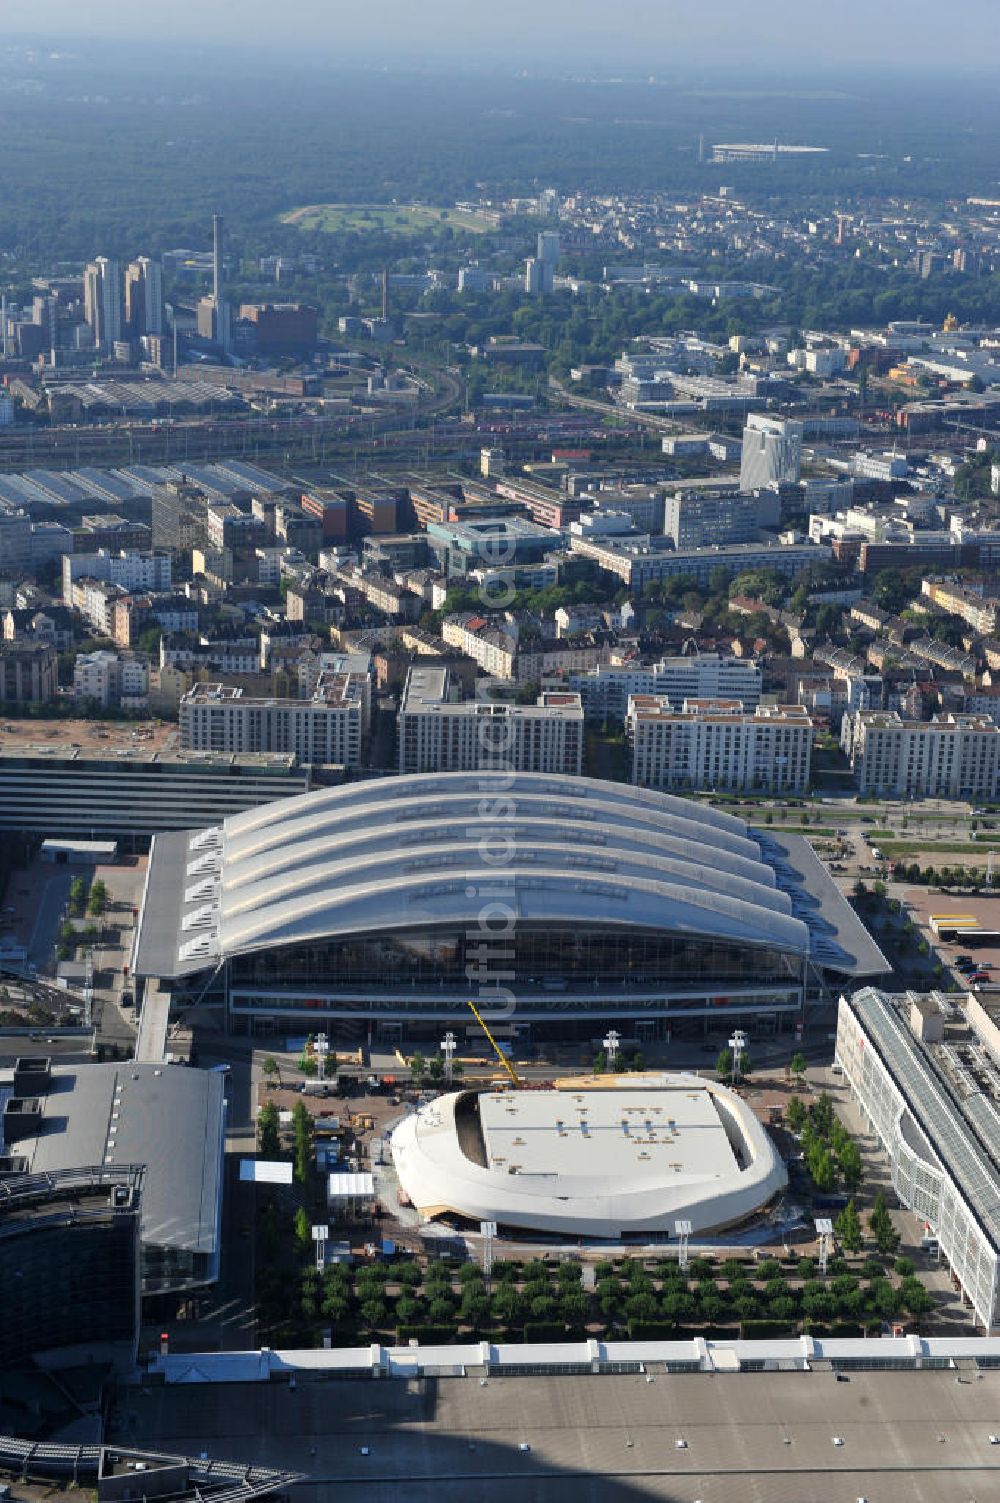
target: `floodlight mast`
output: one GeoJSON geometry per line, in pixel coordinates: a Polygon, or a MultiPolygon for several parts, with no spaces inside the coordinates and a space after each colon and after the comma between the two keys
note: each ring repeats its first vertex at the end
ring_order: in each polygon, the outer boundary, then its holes
{"type": "Polygon", "coordinates": [[[440,1048],[444,1058],[444,1072],[446,1083],[451,1086],[453,1079],[453,1058],[458,1045],[454,1034],[449,1030],[441,1041],[440,1048]]]}
{"type": "Polygon", "coordinates": [[[612,1027],[602,1041],[606,1056],[609,1070],[613,1072],[619,1051],[621,1040],[619,1035],[612,1027]]]}

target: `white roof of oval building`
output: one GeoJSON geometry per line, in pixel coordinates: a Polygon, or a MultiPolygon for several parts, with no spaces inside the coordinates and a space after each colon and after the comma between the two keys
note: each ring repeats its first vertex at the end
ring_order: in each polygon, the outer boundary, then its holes
{"type": "Polygon", "coordinates": [[[755,1214],[784,1188],[788,1180],[782,1162],[761,1123],[744,1101],[726,1088],[691,1074],[649,1074],[570,1078],[556,1082],[555,1089],[452,1093],[439,1098],[404,1118],[393,1132],[391,1146],[399,1184],[424,1218],[459,1215],[471,1221],[495,1221],[505,1227],[601,1238],[633,1233],[674,1233],[677,1220],[690,1221],[694,1234],[721,1229],[755,1214]]]}

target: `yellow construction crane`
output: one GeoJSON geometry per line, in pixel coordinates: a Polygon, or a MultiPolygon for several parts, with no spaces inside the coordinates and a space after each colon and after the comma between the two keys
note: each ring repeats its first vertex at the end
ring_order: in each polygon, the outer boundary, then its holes
{"type": "Polygon", "coordinates": [[[521,1087],[521,1082],[511,1062],[503,1052],[495,1040],[475,1004],[470,999],[467,1004],[492,1047],[497,1057],[516,1089],[521,1087]]]}

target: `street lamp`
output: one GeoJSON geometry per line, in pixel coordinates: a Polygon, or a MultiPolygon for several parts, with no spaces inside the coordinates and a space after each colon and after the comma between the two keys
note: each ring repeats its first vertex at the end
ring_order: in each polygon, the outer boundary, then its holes
{"type": "Polygon", "coordinates": [[[735,1085],[743,1055],[746,1049],[747,1041],[747,1036],[742,1030],[736,1029],[728,1041],[731,1057],[731,1084],[735,1085]]]}
{"type": "Polygon", "coordinates": [[[615,1066],[620,1044],[620,1036],[614,1029],[610,1029],[602,1042],[605,1051],[609,1070],[613,1071],[615,1066]]]}
{"type": "Polygon", "coordinates": [[[457,1042],[454,1034],[449,1030],[441,1041],[440,1048],[444,1058],[444,1072],[446,1084],[451,1085],[453,1078],[453,1059],[457,1046],[457,1042]]]}

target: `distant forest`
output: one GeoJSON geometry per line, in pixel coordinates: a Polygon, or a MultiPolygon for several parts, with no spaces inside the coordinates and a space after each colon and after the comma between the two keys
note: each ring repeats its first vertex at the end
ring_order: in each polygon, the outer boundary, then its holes
{"type": "Polygon", "coordinates": [[[207,246],[211,211],[225,212],[233,254],[315,248],[329,243],[276,222],[280,212],[315,201],[453,202],[456,198],[534,190],[543,185],[603,191],[658,190],[681,196],[729,183],[761,206],[828,209],[861,198],[874,206],[894,194],[940,207],[950,197],[1000,193],[995,145],[1000,135],[1000,96],[979,83],[866,77],[819,83],[813,78],[750,91],[678,82],[600,84],[535,78],[467,77],[257,64],[217,56],[142,58],[122,50],[91,57],[26,60],[9,49],[0,59],[0,250],[40,267],[99,253],[155,253],[178,245],[207,246]],[[761,169],[698,162],[698,135],[707,141],[760,139],[828,146],[830,155],[761,169]]]}

